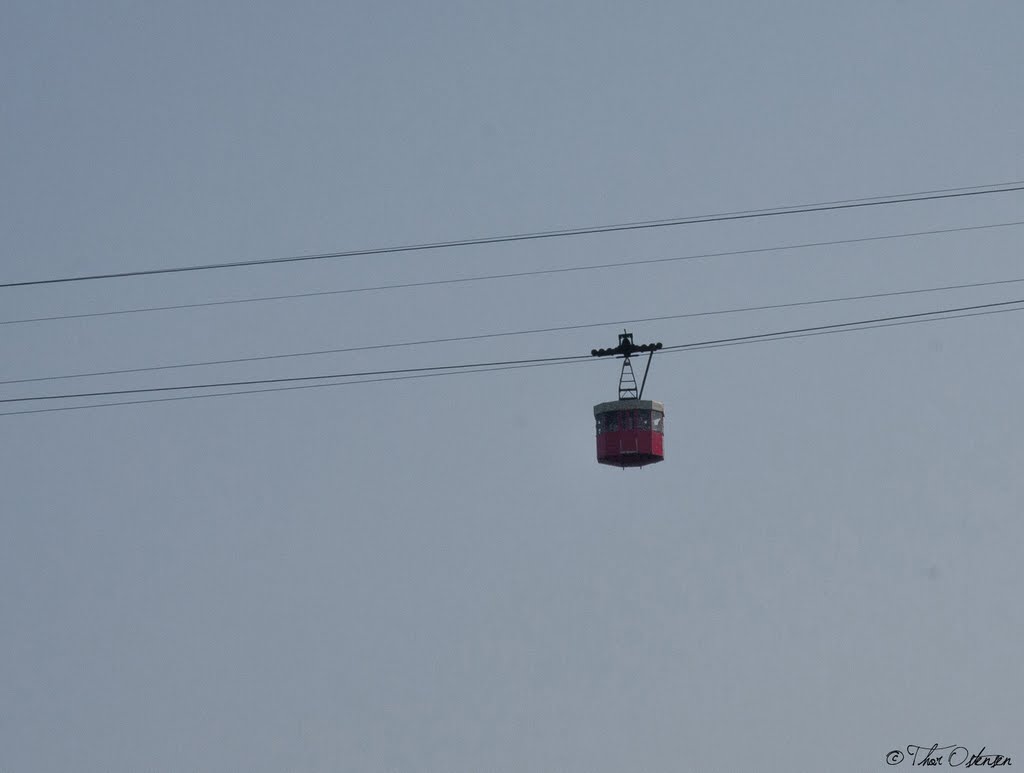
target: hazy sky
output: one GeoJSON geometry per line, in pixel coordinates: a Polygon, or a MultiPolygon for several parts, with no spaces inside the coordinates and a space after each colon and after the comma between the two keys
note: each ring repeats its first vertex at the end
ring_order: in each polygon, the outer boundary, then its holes
{"type": "MultiPolygon", "coordinates": [[[[666,403],[666,461],[627,472],[596,464],[592,405],[615,397],[614,361],[252,395],[0,417],[0,772],[182,771],[329,772],[883,771],[888,750],[937,743],[1024,757],[1024,576],[1021,569],[1024,446],[1020,314],[1010,314],[655,356],[645,396],[666,403]]],[[[758,208],[1024,179],[1023,3],[1007,1],[780,2],[108,3],[4,1],[0,6],[0,282],[322,252],[758,208]]],[[[0,326],[0,381],[605,322],[963,283],[1024,278],[1017,227],[470,283],[0,326]]],[[[0,290],[0,322],[760,248],[1024,220],[1022,192],[963,199],[502,245],[0,290]]],[[[232,365],[1,385],[2,398],[581,354],[615,344],[620,323],[567,331],[232,365]]],[[[1024,284],[631,325],[639,341],[686,342],[1022,298],[1024,284]]],[[[1,412],[90,402],[0,403],[1,412]]]]}

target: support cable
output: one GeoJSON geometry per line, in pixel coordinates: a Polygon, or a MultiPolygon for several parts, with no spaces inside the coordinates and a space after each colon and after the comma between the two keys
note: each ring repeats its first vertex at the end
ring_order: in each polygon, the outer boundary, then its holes
{"type": "Polygon", "coordinates": [[[367,351],[383,349],[472,341],[515,336],[533,335],[601,327],[631,325],[644,323],[803,307],[987,287],[1024,283],[1024,277],[1010,279],[937,286],[922,288],[826,298],[784,303],[729,308],[632,319],[625,319],[470,335],[312,350],[149,366],[0,380],[0,385],[41,382],[202,367],[216,366],[367,351]]]}
{"type": "MultiPolygon", "coordinates": [[[[103,397],[181,391],[333,380],[363,377],[448,371],[456,372],[468,369],[496,366],[567,362],[588,360],[592,355],[570,355],[564,356],[397,369],[261,379],[114,390],[7,398],[0,399],[1,404],[103,397]]],[[[876,318],[725,338],[664,347],[664,351],[681,351],[718,344],[752,341],[769,337],[842,329],[878,323],[925,318],[971,311],[1003,308],[1024,304],[1023,298],[1020,299],[876,318]]]]}
{"type": "MultiPolygon", "coordinates": [[[[573,364],[598,361],[588,358],[580,359],[454,371],[449,371],[345,381],[254,389],[193,395],[100,403],[0,412],[0,417],[81,410],[179,401],[333,387],[475,373],[573,364]]],[[[672,351],[682,352],[828,335],[943,321],[1011,312],[1024,311],[1024,305],[1011,308],[1004,308],[887,322],[879,324],[871,324],[868,320],[862,326],[789,334],[785,331],[764,334],[756,340],[746,336],[736,340],[721,339],[716,342],[701,342],[689,345],[688,349],[676,349],[672,351]]]]}
{"type": "Polygon", "coordinates": [[[1000,183],[822,202],[664,219],[492,236],[332,252],[149,269],[67,276],[33,280],[0,282],[0,289],[136,277],[315,261],[494,244],[669,227],[696,224],[891,205],[1015,192],[1024,190],[1024,180],[1000,183]]]}

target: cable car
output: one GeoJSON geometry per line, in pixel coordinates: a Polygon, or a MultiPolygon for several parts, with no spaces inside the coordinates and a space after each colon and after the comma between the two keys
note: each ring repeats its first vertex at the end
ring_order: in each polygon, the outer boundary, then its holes
{"type": "Polygon", "coordinates": [[[623,362],[619,384],[619,400],[594,405],[596,427],[597,459],[599,463],[623,468],[640,467],[662,461],[664,457],[664,406],[662,402],[642,399],[643,392],[654,351],[663,348],[661,343],[635,345],[631,334],[625,331],[619,335],[619,345],[613,349],[594,349],[591,356],[622,356],[623,362]],[[638,388],[630,358],[631,354],[650,352],[642,380],[638,388]]]}

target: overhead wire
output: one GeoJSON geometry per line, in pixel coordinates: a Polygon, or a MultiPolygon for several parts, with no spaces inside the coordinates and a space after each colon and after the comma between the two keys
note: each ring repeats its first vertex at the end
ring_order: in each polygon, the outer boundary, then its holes
{"type": "Polygon", "coordinates": [[[1024,220],[998,223],[833,240],[666,257],[524,271],[498,274],[407,282],[370,286],[201,302],[109,310],[105,311],[43,316],[6,320],[0,320],[0,325],[13,325],[192,309],[342,295],[358,293],[458,284],[607,269],[769,253],[774,252],[875,242],[879,241],[1024,226],[1024,220]]]}
{"type": "Polygon", "coordinates": [[[489,368],[479,368],[460,371],[453,371],[417,374],[311,384],[211,393],[205,394],[98,403],[84,405],[66,406],[7,412],[0,412],[0,417],[7,416],[79,410],[95,408],[124,406],[222,397],[303,390],[340,386],[420,379],[449,375],[511,370],[527,368],[572,364],[568,362],[547,362],[522,365],[512,365],[489,368]]]}
{"type": "Polygon", "coordinates": [[[812,326],[765,334],[753,334],[687,344],[670,345],[658,350],[664,352],[683,351],[696,348],[706,348],[719,344],[732,344],[769,337],[782,336],[793,336],[821,331],[833,330],[906,320],[911,320],[942,315],[951,315],[964,312],[986,309],[1004,309],[1010,306],[1018,306],[1024,303],[1024,298],[1014,300],[997,302],[931,311],[881,317],[872,319],[812,326]]]}
{"type": "Polygon", "coordinates": [[[711,349],[757,343],[814,337],[824,335],[904,326],[908,325],[992,315],[1020,311],[1024,311],[1024,305],[1010,308],[1001,308],[965,313],[941,315],[928,318],[910,319],[872,324],[865,324],[860,326],[827,330],[817,330],[800,333],[796,332],[788,334],[776,334],[753,340],[738,339],[712,343],[704,343],[686,348],[672,350],[673,352],[711,349]]]}
{"type": "MultiPolygon", "coordinates": [[[[381,377],[376,378],[274,387],[202,394],[52,407],[0,412],[0,417],[149,404],[190,400],[335,387],[486,372],[575,364],[587,361],[598,362],[595,357],[584,360],[547,362],[473,369],[381,377]]],[[[672,349],[675,353],[820,336],[935,322],[1020,311],[1024,311],[1024,305],[1011,308],[999,308],[959,314],[941,314],[931,317],[891,321],[873,325],[868,321],[858,327],[844,327],[838,329],[788,333],[784,331],[764,334],[762,338],[752,339],[746,336],[736,340],[723,339],[713,342],[699,342],[686,349],[672,349]]]]}
{"type": "Polygon", "coordinates": [[[841,200],[653,220],[490,236],[321,253],[169,267],[66,276],[32,280],[0,282],[0,289],[5,289],[137,277],[327,260],[506,243],[668,227],[860,208],[1008,193],[1024,190],[1024,180],[1008,182],[841,200]]]}
{"type": "Polygon", "coordinates": [[[159,392],[221,388],[324,380],[425,372],[434,372],[482,367],[547,362],[556,362],[589,359],[589,355],[571,355],[567,356],[449,365],[420,367],[321,375],[256,379],[213,383],[98,391],[89,393],[35,396],[0,399],[0,404],[35,401],[110,396],[159,392]]]}
{"type": "Polygon", "coordinates": [[[227,365],[404,347],[529,335],[632,324],[785,309],[941,292],[1024,283],[1024,277],[1019,278],[870,293],[782,303],[749,306],[629,319],[624,319],[501,332],[387,343],[221,359],[55,375],[0,380],[0,385],[6,385],[143,373],[167,370],[227,365]]]}
{"type": "MultiPolygon", "coordinates": [[[[395,369],[260,379],[113,390],[6,398],[0,399],[0,404],[92,398],[180,391],[227,388],[243,386],[273,385],[390,375],[463,371],[468,369],[546,363],[565,363],[591,359],[587,354],[562,356],[395,369]]],[[[962,312],[998,309],[1024,304],[1024,298],[1013,300],[897,315],[840,323],[834,323],[765,333],[731,337],[663,347],[662,352],[683,351],[720,344],[745,342],[772,337],[842,329],[875,324],[956,314],[962,312]]]]}

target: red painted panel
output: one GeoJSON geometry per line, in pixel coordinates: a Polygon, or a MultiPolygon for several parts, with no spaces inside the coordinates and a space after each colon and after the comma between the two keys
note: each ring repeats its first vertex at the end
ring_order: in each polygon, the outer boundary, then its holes
{"type": "Polygon", "coordinates": [[[634,430],[630,429],[603,433],[597,436],[597,456],[600,463],[626,467],[641,466],[663,461],[663,434],[650,430],[634,430]]]}

